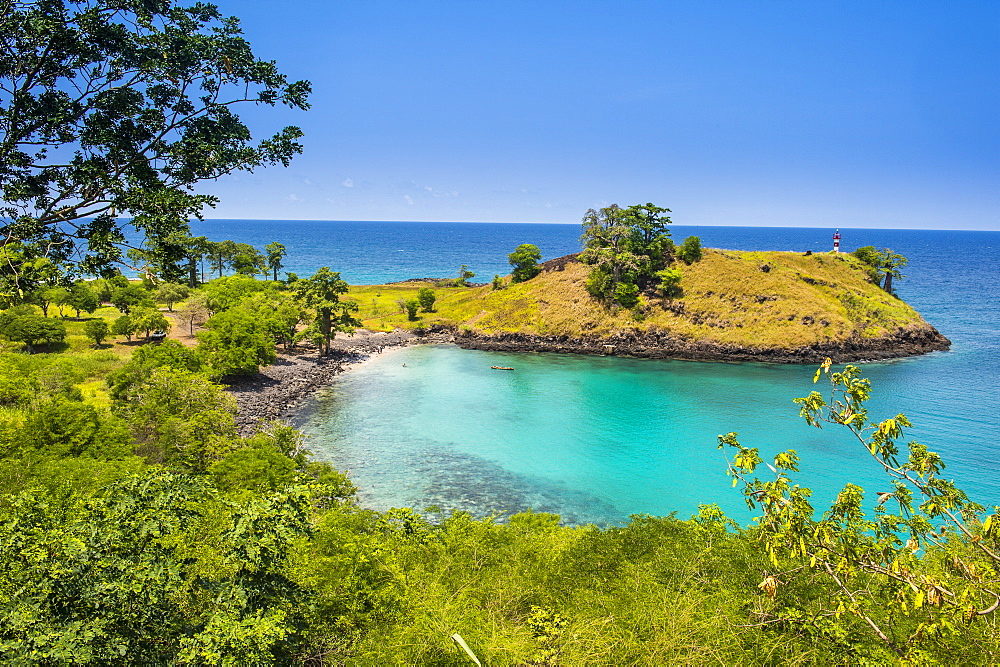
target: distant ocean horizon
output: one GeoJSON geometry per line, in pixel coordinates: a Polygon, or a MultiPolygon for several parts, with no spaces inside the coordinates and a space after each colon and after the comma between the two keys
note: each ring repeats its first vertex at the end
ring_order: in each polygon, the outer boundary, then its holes
{"type": "MultiPolygon", "coordinates": [[[[871,494],[882,479],[863,456],[830,431],[801,428],[791,399],[813,390],[810,369],[764,364],[728,364],[546,355],[503,355],[443,347],[399,351],[345,374],[301,416],[316,455],[350,471],[366,506],[436,506],[480,512],[532,508],[558,512],[574,521],[617,522],[634,513],[689,515],[699,502],[717,502],[740,519],[749,517],[741,497],[728,486],[714,436],[729,430],[740,431],[745,443],[768,452],[791,447],[803,454],[803,479],[816,490],[819,509],[847,481],[860,481],[871,494]],[[520,369],[501,378],[487,369],[493,364],[520,369]]],[[[953,342],[952,351],[862,366],[874,385],[873,413],[884,418],[903,411],[916,425],[906,435],[941,453],[948,465],[945,473],[982,504],[1000,504],[1000,391],[1000,232],[840,228],[843,252],[862,246],[888,247],[910,259],[896,291],[953,342]]],[[[287,247],[286,269],[305,277],[324,265],[340,272],[350,284],[373,284],[414,278],[455,276],[464,263],[484,282],[511,269],[505,256],[521,243],[538,244],[544,260],[580,251],[580,226],[554,223],[453,223],[206,220],[192,223],[193,234],[263,246],[277,240],[287,247]]],[[[671,226],[676,242],[696,234],[705,246],[741,250],[831,251],[833,228],[671,226]]]]}
{"type": "MultiPolygon", "coordinates": [[[[216,241],[227,239],[252,245],[260,249],[274,240],[283,243],[288,251],[284,269],[306,277],[324,265],[340,273],[351,284],[370,284],[426,277],[442,278],[455,276],[463,263],[476,272],[479,282],[488,282],[496,274],[506,275],[511,270],[505,256],[521,243],[533,243],[539,247],[545,260],[581,251],[581,224],[561,223],[270,220],[260,219],[208,219],[191,221],[192,234],[216,241]]],[[[672,236],[678,243],[688,236],[699,236],[706,247],[750,250],[831,251],[833,228],[807,227],[759,227],[671,225],[672,236]]],[[[982,236],[984,243],[994,248],[1000,238],[999,231],[977,231],[841,228],[843,250],[847,252],[865,245],[885,247],[890,239],[907,248],[932,243],[948,243],[949,234],[982,236]]]]}

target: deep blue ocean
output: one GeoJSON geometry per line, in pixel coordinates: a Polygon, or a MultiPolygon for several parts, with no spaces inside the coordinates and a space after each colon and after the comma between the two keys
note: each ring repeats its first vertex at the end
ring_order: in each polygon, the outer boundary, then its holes
{"type": "MultiPolygon", "coordinates": [[[[743,522],[751,517],[738,491],[731,488],[715,436],[728,431],[739,431],[741,441],[768,454],[794,447],[802,458],[802,473],[794,478],[813,489],[817,507],[823,508],[846,482],[860,483],[870,493],[890,488],[861,447],[831,427],[819,430],[802,425],[791,399],[811,392],[813,368],[750,363],[731,364],[532,354],[515,355],[425,346],[389,352],[342,376],[300,416],[315,455],[349,471],[366,505],[377,508],[404,506],[511,512],[528,508],[561,513],[568,522],[615,523],[634,513],[691,515],[700,503],[715,502],[743,522]],[[515,366],[515,373],[491,372],[490,365],[515,366]]],[[[910,259],[896,291],[953,342],[952,351],[862,366],[873,385],[872,416],[887,417],[902,411],[915,425],[906,435],[940,453],[948,465],[944,473],[981,504],[1000,504],[1000,279],[1000,232],[843,229],[842,251],[864,246],[889,247],[910,259]]],[[[287,246],[286,270],[305,276],[326,265],[357,285],[454,274],[466,263],[482,282],[510,271],[505,256],[521,243],[535,243],[547,259],[579,251],[579,225],[381,222],[217,221],[192,224],[194,234],[262,246],[276,240],[287,246]]],[[[750,250],[831,250],[833,229],[673,226],[675,241],[697,234],[708,247],[750,250]]]]}

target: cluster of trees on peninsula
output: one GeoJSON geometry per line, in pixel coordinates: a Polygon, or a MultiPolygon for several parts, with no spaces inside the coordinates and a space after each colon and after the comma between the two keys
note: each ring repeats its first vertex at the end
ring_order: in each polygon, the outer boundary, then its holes
{"type": "Polygon", "coordinates": [[[699,237],[690,237],[678,248],[670,238],[668,210],[648,202],[623,208],[613,205],[598,210],[592,209],[584,215],[582,240],[584,245],[581,261],[592,266],[586,287],[592,295],[603,301],[632,309],[639,301],[641,292],[659,293],[667,297],[680,296],[681,269],[671,267],[677,258],[688,264],[698,261],[703,257],[699,237]]]}

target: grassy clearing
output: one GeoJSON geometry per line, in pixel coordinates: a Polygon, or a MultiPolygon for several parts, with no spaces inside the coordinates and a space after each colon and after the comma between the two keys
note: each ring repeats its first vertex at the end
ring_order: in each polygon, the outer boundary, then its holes
{"type": "Polygon", "coordinates": [[[365,328],[376,331],[390,331],[397,327],[404,328],[430,324],[434,322],[451,320],[442,320],[437,313],[420,313],[421,317],[413,323],[409,321],[405,310],[399,302],[416,298],[420,289],[428,287],[434,290],[438,300],[435,307],[445,300],[450,300],[476,290],[478,288],[439,287],[433,282],[411,282],[369,286],[365,285],[351,286],[349,293],[343,298],[357,301],[360,310],[355,315],[362,321],[365,328]]]}
{"type": "Polygon", "coordinates": [[[706,250],[702,262],[682,267],[684,296],[673,300],[644,294],[637,309],[606,308],[591,297],[583,287],[589,267],[572,262],[562,271],[545,272],[529,282],[494,290],[489,286],[470,288],[435,288],[431,283],[410,283],[352,288],[349,297],[358,301],[364,326],[378,330],[447,324],[487,334],[514,331],[543,335],[607,335],[620,329],[659,330],[696,340],[756,347],[796,347],[856,336],[877,337],[922,320],[909,305],[869,282],[858,261],[847,255],[706,250]],[[416,321],[409,321],[396,301],[415,297],[421,287],[433,287],[438,298],[435,313],[421,313],[416,321]]]}
{"type": "MultiPolygon", "coordinates": [[[[110,402],[104,378],[125,364],[140,343],[121,341],[111,337],[98,348],[94,348],[93,343],[84,333],[85,323],[93,319],[104,319],[110,325],[121,313],[114,307],[104,306],[88,316],[62,318],[67,334],[64,342],[51,345],[39,345],[35,354],[24,354],[21,343],[4,342],[0,348],[4,361],[12,365],[26,375],[35,372],[56,382],[67,381],[81,391],[85,402],[100,407],[108,407],[110,402]]],[[[50,315],[58,314],[58,310],[53,313],[50,308],[50,315]]]]}

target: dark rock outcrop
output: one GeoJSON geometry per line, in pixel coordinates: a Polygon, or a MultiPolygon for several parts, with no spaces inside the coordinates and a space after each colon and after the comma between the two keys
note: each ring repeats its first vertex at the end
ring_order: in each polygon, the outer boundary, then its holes
{"type": "Polygon", "coordinates": [[[837,363],[853,362],[903,357],[950,349],[950,341],[930,325],[923,323],[897,330],[891,335],[875,338],[854,337],[841,341],[832,341],[795,348],[763,347],[747,347],[686,338],[663,331],[624,330],[605,337],[546,336],[520,333],[482,334],[465,330],[456,334],[456,343],[463,348],[485,350],[531,352],[550,352],[716,361],[752,361],[774,363],[819,363],[828,357],[837,363]]]}

